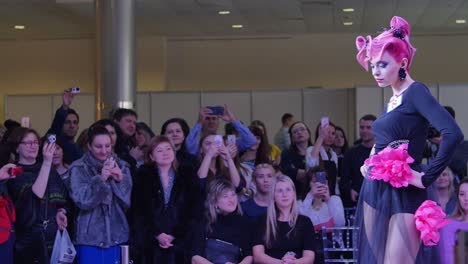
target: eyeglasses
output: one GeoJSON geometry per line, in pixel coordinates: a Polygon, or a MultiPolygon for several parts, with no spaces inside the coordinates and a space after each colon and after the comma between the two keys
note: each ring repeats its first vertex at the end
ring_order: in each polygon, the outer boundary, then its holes
{"type": "Polygon", "coordinates": [[[30,147],[34,146],[39,145],[39,143],[36,139],[36,141],[23,141],[19,143],[22,144],[23,144],[30,147]]]}
{"type": "Polygon", "coordinates": [[[295,129],[291,131],[293,135],[294,134],[295,135],[300,133],[306,131],[306,128],[302,127],[295,129]]]}

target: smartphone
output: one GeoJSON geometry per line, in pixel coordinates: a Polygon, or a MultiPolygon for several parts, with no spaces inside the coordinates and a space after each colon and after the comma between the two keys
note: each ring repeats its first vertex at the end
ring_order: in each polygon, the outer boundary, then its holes
{"type": "Polygon", "coordinates": [[[235,146],[236,142],[236,136],[234,135],[229,135],[228,134],[227,139],[228,144],[234,144],[235,146]]]}
{"type": "Polygon", "coordinates": [[[21,117],[21,127],[30,128],[30,117],[26,117],[25,115],[25,117],[21,117]]]}
{"type": "Polygon", "coordinates": [[[223,142],[223,137],[220,135],[215,135],[214,138],[214,142],[217,146],[221,146],[224,145],[223,142]]]}
{"type": "Polygon", "coordinates": [[[76,87],[69,88],[69,90],[72,94],[76,94],[80,93],[80,87],[76,86],[76,87]]]}
{"type": "Polygon", "coordinates": [[[321,127],[327,127],[325,126],[329,125],[329,117],[325,116],[321,118],[321,127]]]}
{"type": "Polygon", "coordinates": [[[212,115],[219,116],[223,116],[224,114],[224,107],[220,106],[208,106],[206,107],[212,111],[212,115]]]}
{"type": "Polygon", "coordinates": [[[107,163],[110,168],[114,168],[115,166],[115,161],[114,157],[110,156],[112,157],[109,157],[106,161],[106,165],[107,163]]]}
{"type": "Polygon", "coordinates": [[[321,182],[319,183],[325,184],[327,183],[327,179],[326,172],[322,171],[319,171],[315,173],[316,182],[321,182]]]}
{"type": "Polygon", "coordinates": [[[22,174],[23,172],[23,171],[22,167],[18,166],[11,168],[8,170],[9,175],[12,176],[17,176],[22,174]]]}
{"type": "Polygon", "coordinates": [[[47,140],[49,144],[57,142],[56,141],[56,135],[54,134],[48,134],[47,136],[47,140]]]}

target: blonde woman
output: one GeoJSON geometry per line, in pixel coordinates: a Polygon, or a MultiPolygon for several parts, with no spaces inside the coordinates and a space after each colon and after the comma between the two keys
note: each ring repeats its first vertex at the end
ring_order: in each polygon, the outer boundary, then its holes
{"type": "Polygon", "coordinates": [[[205,205],[206,206],[205,213],[206,218],[195,227],[193,232],[192,247],[192,264],[227,263],[252,264],[252,260],[250,234],[249,230],[250,226],[246,218],[242,216],[242,212],[238,200],[234,185],[226,179],[219,178],[211,181],[208,187],[208,193],[205,205]]]}
{"type": "Polygon", "coordinates": [[[447,215],[451,215],[454,211],[457,201],[457,197],[455,192],[454,183],[454,175],[452,171],[449,167],[446,167],[434,183],[435,194],[438,202],[444,211],[447,215]]]}
{"type": "Polygon", "coordinates": [[[453,216],[449,219],[449,223],[441,229],[441,239],[439,243],[439,248],[440,260],[442,264],[450,264],[455,263],[455,247],[457,243],[457,235],[459,231],[466,232],[468,231],[468,178],[464,178],[460,183],[459,187],[456,194],[457,198],[457,202],[455,208],[453,216]]]}
{"type": "Polygon", "coordinates": [[[314,264],[316,243],[314,236],[314,228],[309,218],[299,214],[296,199],[296,190],[293,182],[288,176],[279,175],[273,187],[273,196],[268,207],[266,218],[260,222],[253,240],[253,254],[255,263],[268,264],[314,264]]]}

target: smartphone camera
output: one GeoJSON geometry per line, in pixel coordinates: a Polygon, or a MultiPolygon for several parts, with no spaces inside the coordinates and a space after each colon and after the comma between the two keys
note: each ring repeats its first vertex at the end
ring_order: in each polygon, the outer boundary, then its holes
{"type": "Polygon", "coordinates": [[[68,90],[73,94],[81,93],[80,92],[80,87],[73,87],[68,90]]]}
{"type": "Polygon", "coordinates": [[[223,116],[224,114],[224,107],[220,106],[208,106],[209,107],[206,107],[212,111],[212,115],[219,116],[223,116]]]}
{"type": "Polygon", "coordinates": [[[223,137],[220,135],[215,135],[214,138],[214,143],[218,146],[222,146],[223,144],[223,137]]]}
{"type": "Polygon", "coordinates": [[[55,143],[56,141],[56,135],[54,134],[50,134],[47,136],[47,140],[49,144],[55,143]]]}
{"type": "Polygon", "coordinates": [[[326,184],[327,182],[327,177],[326,172],[322,171],[319,171],[315,173],[316,182],[323,183],[321,184],[326,184]]]}
{"type": "Polygon", "coordinates": [[[11,168],[8,170],[10,176],[17,176],[22,174],[23,172],[23,171],[22,167],[18,166],[11,168]]]}
{"type": "Polygon", "coordinates": [[[115,161],[114,157],[110,156],[112,157],[109,157],[106,161],[106,162],[110,168],[114,168],[115,166],[115,161]]]}
{"type": "Polygon", "coordinates": [[[329,118],[325,116],[326,117],[322,117],[321,120],[321,127],[325,127],[329,125],[329,118]]]}

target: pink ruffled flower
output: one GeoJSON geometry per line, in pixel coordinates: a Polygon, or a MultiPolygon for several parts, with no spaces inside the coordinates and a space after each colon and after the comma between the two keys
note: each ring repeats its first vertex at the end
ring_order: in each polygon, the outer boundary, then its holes
{"type": "Polygon", "coordinates": [[[441,207],[437,205],[434,201],[426,200],[421,205],[416,211],[414,216],[416,227],[420,232],[421,239],[426,246],[434,246],[439,242],[440,238],[439,229],[446,225],[449,221],[445,219],[446,215],[443,211],[441,207]]]}
{"type": "Polygon", "coordinates": [[[408,186],[410,180],[413,178],[412,171],[409,165],[415,161],[407,152],[408,144],[403,144],[395,149],[389,146],[377,154],[367,158],[364,164],[370,168],[369,173],[369,178],[373,180],[382,180],[390,183],[394,187],[399,188],[408,186]]]}

